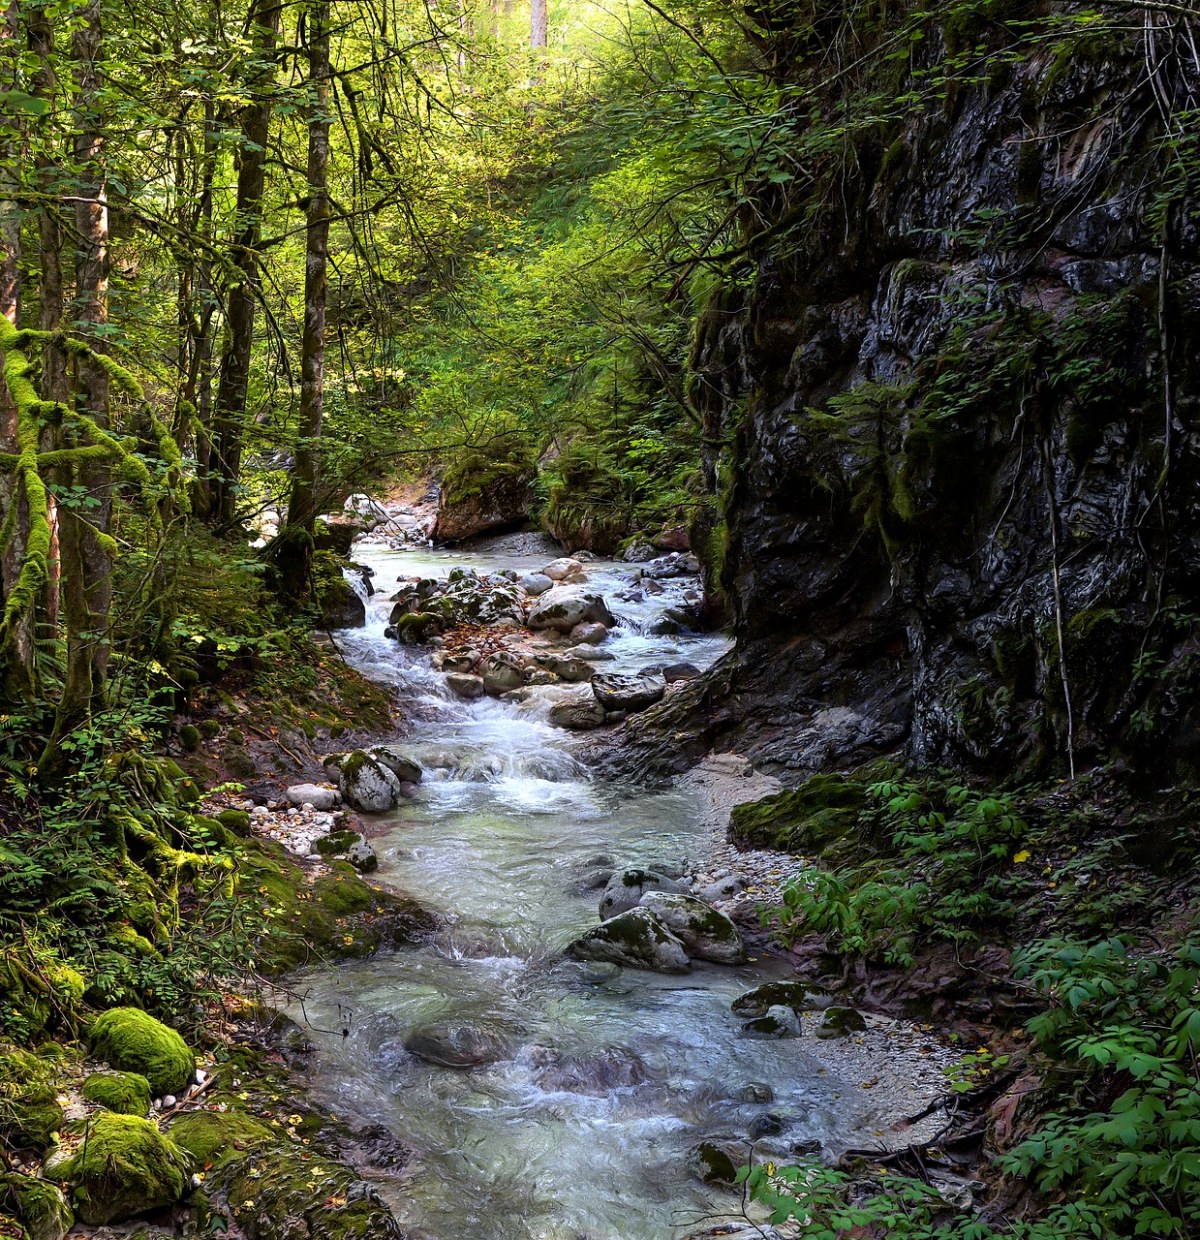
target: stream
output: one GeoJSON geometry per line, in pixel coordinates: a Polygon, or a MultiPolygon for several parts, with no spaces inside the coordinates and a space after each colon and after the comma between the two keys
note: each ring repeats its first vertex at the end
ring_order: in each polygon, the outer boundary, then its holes
{"type": "MultiPolygon", "coordinates": [[[[683,977],[564,960],[562,947],[597,921],[598,890],[585,889],[588,872],[642,862],[684,867],[704,838],[695,793],[615,786],[593,779],[575,754],[579,737],[547,724],[547,700],[462,702],[449,694],[425,651],[400,646],[382,634],[397,576],[443,576],[453,567],[537,569],[550,557],[390,550],[367,542],[355,545],[355,558],[376,572],[366,628],[336,634],[346,658],[370,677],[400,687],[412,722],[403,741],[427,770],[419,798],[387,816],[388,833],[376,839],[381,879],[447,916],[447,927],[428,945],[362,961],[311,968],[294,977],[290,1016],[308,1023],[317,1050],[311,1075],[317,1100],[340,1114],[383,1125],[418,1151],[401,1181],[379,1185],[401,1222],[417,1235],[445,1240],[670,1240],[738,1210],[738,1198],[704,1186],[686,1170],[688,1151],[708,1135],[746,1140],[749,1127],[769,1112],[782,1128],[771,1150],[820,1147],[834,1152],[882,1133],[895,1098],[864,1092],[862,1046],[800,1038],[769,1042],[743,1038],[729,1003],[747,988],[784,973],[778,962],[759,959],[737,969],[699,963],[683,977]],[[467,1071],[433,1066],[407,1052],[403,1041],[417,1027],[446,1020],[479,1026],[505,1048],[496,1062],[467,1071]]],[[[615,657],[602,668],[623,671],[683,660],[706,667],[729,647],[725,637],[707,635],[652,636],[645,631],[694,581],[665,581],[663,594],[625,600],[636,565],[587,563],[588,582],[604,593],[620,622],[603,647],[615,657]]]]}

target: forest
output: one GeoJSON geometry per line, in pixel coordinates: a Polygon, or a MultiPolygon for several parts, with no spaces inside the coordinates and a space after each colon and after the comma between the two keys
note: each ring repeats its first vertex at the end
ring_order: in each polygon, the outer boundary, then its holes
{"type": "Polygon", "coordinates": [[[693,1240],[803,1236],[997,1240],[1200,1235],[1200,438],[1200,11],[1191,0],[576,0],[0,0],[0,1238],[235,1236],[253,1240],[693,1240]]]}

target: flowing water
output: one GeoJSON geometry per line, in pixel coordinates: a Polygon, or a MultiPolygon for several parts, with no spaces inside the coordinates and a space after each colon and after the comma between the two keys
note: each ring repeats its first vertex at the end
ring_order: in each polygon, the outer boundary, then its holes
{"type": "MultiPolygon", "coordinates": [[[[396,576],[443,575],[456,564],[534,569],[546,560],[389,551],[366,546],[355,553],[377,572],[367,627],[337,635],[347,658],[371,677],[402,687],[417,720],[404,740],[427,768],[420,801],[403,804],[378,848],[381,877],[447,916],[448,924],[429,945],[373,959],[308,970],[297,978],[293,1017],[309,1020],[317,1051],[316,1093],[332,1110],[384,1125],[419,1151],[402,1183],[382,1187],[403,1223],[436,1240],[525,1240],[572,1237],[593,1240],[665,1240],[686,1234],[701,1219],[735,1209],[736,1199],[704,1187],[685,1170],[687,1151],[706,1135],[740,1136],[767,1110],[783,1121],[782,1149],[811,1141],[836,1150],[883,1122],[832,1043],[745,1040],[729,1003],[741,991],[779,973],[770,961],[733,969],[701,964],[688,976],[674,977],[565,961],[560,949],[597,920],[598,890],[588,888],[590,874],[630,863],[682,864],[698,844],[697,806],[689,794],[607,786],[593,779],[571,751],[576,738],[548,725],[546,701],[465,703],[449,697],[426,655],[382,637],[396,576]],[[477,1027],[495,1041],[497,1061],[468,1071],[433,1066],[404,1050],[410,1032],[438,1021],[477,1027]],[[774,1091],[772,1103],[748,1101],[764,1082],[774,1091]]],[[[628,565],[589,564],[589,580],[604,592],[623,623],[605,644],[617,671],[678,660],[709,664],[728,646],[720,636],[649,637],[645,627],[691,583],[668,583],[664,595],[631,598],[628,565]]]]}

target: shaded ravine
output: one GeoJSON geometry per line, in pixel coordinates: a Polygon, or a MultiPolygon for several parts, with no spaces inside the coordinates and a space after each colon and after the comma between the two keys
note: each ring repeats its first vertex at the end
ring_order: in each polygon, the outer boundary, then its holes
{"type": "MultiPolygon", "coordinates": [[[[597,920],[596,874],[615,865],[654,862],[681,873],[704,839],[692,794],[601,786],[573,754],[574,737],[546,723],[547,701],[463,703],[448,696],[426,656],[382,637],[387,599],[397,574],[443,575],[456,564],[525,569],[535,563],[432,553],[396,553],[360,546],[355,553],[377,573],[367,628],[337,635],[347,658],[367,674],[402,687],[416,719],[404,740],[427,770],[420,798],[390,815],[391,831],[377,840],[381,878],[447,915],[448,923],[433,944],[372,959],[307,970],[293,979],[292,1016],[308,1021],[317,1051],[311,1077],[317,1098],[337,1112],[384,1125],[418,1151],[404,1181],[381,1188],[412,1233],[444,1240],[529,1240],[552,1237],[633,1240],[684,1236],[704,1219],[737,1211],[737,1198],[701,1185],[686,1169],[688,1151],[707,1135],[741,1139],[768,1114],[779,1120],[772,1153],[884,1141],[893,1116],[938,1093],[937,1053],[877,1064],[868,1045],[800,1039],[759,1041],[743,1038],[729,1002],[747,988],[781,973],[776,961],[758,961],[737,969],[698,964],[688,976],[674,977],[563,960],[562,947],[597,920]],[[413,1031],[441,1022],[475,1027],[489,1035],[489,1060],[468,1071],[434,1066],[404,1048],[413,1031]]],[[[623,602],[630,566],[589,564],[589,579],[610,598],[623,623],[607,642],[613,671],[684,659],[707,665],[728,646],[721,637],[645,635],[642,631],[683,586],[646,601],[623,602]]],[[[891,1031],[879,1029],[865,1038],[885,1043],[891,1031]]]]}

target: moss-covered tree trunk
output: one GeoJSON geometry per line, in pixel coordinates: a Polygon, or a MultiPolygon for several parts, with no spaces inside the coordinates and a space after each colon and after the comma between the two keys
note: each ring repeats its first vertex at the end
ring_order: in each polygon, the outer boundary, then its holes
{"type": "MultiPolygon", "coordinates": [[[[16,327],[20,308],[21,212],[19,166],[22,153],[23,121],[11,108],[0,115],[0,315],[16,327]]],[[[28,509],[18,472],[0,472],[0,585],[5,603],[11,598],[18,582],[28,534],[28,509]]],[[[7,625],[0,659],[3,665],[3,697],[9,701],[26,701],[35,683],[35,656],[31,610],[25,609],[7,625]]],[[[0,22],[0,91],[11,92],[21,88],[18,0],[10,0],[0,22]]],[[[0,383],[0,452],[19,454],[18,413],[15,400],[5,385],[0,383]]]]}
{"type": "Polygon", "coordinates": [[[210,521],[219,527],[231,525],[236,517],[236,498],[243,446],[256,309],[261,282],[260,251],[267,154],[281,8],[278,0],[254,0],[248,20],[254,42],[246,80],[248,103],[242,113],[240,162],[236,194],[236,221],[231,255],[236,274],[226,299],[226,344],[221,359],[215,413],[211,476],[208,484],[207,509],[210,521]]]}

